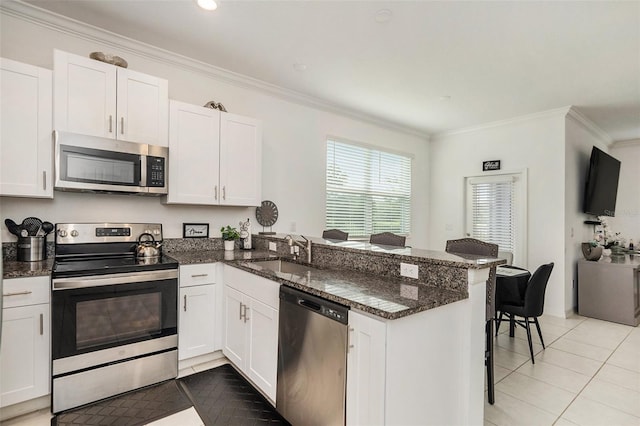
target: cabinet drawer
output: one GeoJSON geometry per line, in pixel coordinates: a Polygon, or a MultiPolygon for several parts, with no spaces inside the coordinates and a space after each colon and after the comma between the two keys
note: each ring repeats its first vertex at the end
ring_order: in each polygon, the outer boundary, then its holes
{"type": "Polygon", "coordinates": [[[279,311],[279,290],[280,284],[276,282],[253,274],[233,267],[225,264],[224,269],[224,284],[237,290],[279,311]]]}
{"type": "Polygon", "coordinates": [[[186,287],[207,284],[216,284],[216,278],[217,264],[213,264],[202,264],[182,265],[179,267],[180,287],[186,287]]]}
{"type": "Polygon", "coordinates": [[[7,308],[32,305],[37,304],[49,303],[50,299],[50,280],[48,276],[37,276],[39,277],[17,278],[3,280],[3,308],[7,308]]]}

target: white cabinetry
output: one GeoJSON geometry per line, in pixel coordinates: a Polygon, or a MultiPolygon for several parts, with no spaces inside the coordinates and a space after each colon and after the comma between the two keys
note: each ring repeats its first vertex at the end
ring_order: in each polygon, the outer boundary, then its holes
{"type": "Polygon", "coordinates": [[[180,265],[180,290],[178,344],[179,361],[210,353],[220,349],[217,315],[219,310],[216,304],[216,274],[217,264],[199,264],[195,265],[180,265]]]}
{"type": "Polygon", "coordinates": [[[254,119],[172,100],[170,104],[169,147],[169,189],[166,202],[172,204],[227,205],[240,206],[258,206],[261,201],[261,123],[254,119]]]}
{"type": "Polygon", "coordinates": [[[225,290],[224,315],[225,321],[224,332],[223,353],[234,364],[274,403],[276,395],[278,334],[279,284],[275,282],[235,268],[225,265],[224,274],[225,290]]]}
{"type": "Polygon", "coordinates": [[[39,397],[49,393],[50,373],[50,309],[49,300],[50,282],[48,276],[27,278],[7,279],[3,281],[3,303],[2,344],[0,352],[0,408],[39,397]]]}
{"type": "Polygon", "coordinates": [[[351,310],[349,314],[349,345],[347,357],[346,425],[384,425],[384,408],[385,370],[386,356],[385,352],[386,334],[386,326],[384,322],[351,310]]]}
{"type": "Polygon", "coordinates": [[[168,84],[167,80],[54,49],[54,103],[54,129],[76,133],[111,138],[133,142],[164,146],[168,146],[168,84]]]}
{"type": "Polygon", "coordinates": [[[0,171],[0,195],[49,198],[53,198],[52,170],[52,72],[48,70],[2,58],[0,62],[0,171]]]}

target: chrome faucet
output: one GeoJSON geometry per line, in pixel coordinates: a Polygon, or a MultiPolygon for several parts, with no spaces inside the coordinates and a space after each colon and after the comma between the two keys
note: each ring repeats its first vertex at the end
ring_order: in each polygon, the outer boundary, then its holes
{"type": "MultiPolygon", "coordinates": [[[[299,236],[306,242],[304,243],[295,240],[291,235],[286,235],[285,239],[290,247],[293,247],[294,244],[300,247],[306,251],[307,257],[307,263],[311,264],[312,249],[312,245],[311,240],[301,235],[299,236]]],[[[299,255],[294,252],[294,259],[298,259],[299,255]]]]}

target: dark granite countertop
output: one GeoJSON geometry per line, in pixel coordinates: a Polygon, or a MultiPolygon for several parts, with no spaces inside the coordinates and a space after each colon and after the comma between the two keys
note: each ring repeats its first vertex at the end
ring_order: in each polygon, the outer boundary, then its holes
{"type": "Polygon", "coordinates": [[[187,251],[176,251],[166,252],[165,254],[175,259],[182,265],[193,264],[212,263],[224,261],[260,260],[278,259],[280,256],[272,252],[256,250],[235,250],[231,251],[219,250],[189,250],[187,251]]]}
{"type": "Polygon", "coordinates": [[[456,291],[419,284],[406,280],[379,276],[355,271],[310,268],[307,273],[289,273],[275,272],[251,261],[233,261],[228,263],[241,269],[298,289],[350,307],[364,311],[386,319],[396,319],[468,298],[468,293],[456,291]]]}
{"type": "Polygon", "coordinates": [[[47,276],[51,274],[54,261],[53,257],[42,261],[32,262],[26,262],[14,260],[3,260],[3,279],[20,278],[38,276],[47,276]]]}

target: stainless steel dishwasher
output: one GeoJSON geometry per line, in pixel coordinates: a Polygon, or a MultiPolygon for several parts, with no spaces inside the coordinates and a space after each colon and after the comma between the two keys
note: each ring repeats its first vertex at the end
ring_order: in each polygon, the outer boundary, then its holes
{"type": "Polygon", "coordinates": [[[348,307],[282,285],[280,293],[277,387],[276,406],[278,412],[294,426],[325,425],[345,425],[346,371],[346,365],[348,341],[348,307]]]}

